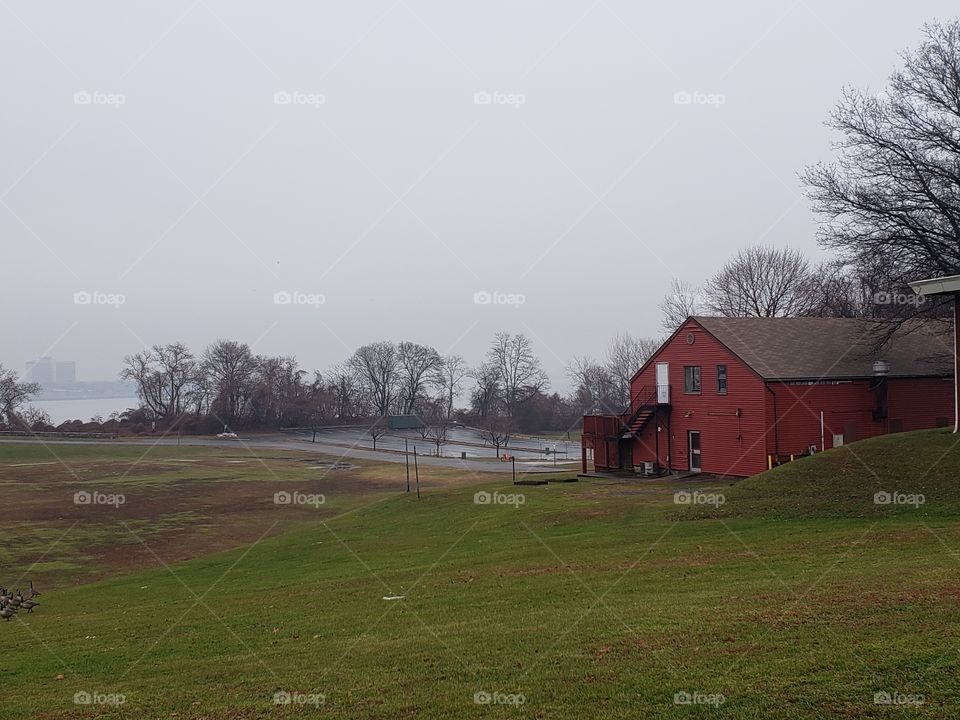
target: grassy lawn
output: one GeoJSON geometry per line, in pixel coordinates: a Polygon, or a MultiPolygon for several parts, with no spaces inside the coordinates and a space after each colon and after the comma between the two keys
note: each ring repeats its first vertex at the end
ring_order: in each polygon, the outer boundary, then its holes
{"type": "MultiPolygon", "coordinates": [[[[337,718],[644,717],[822,718],[953,717],[960,711],[960,503],[955,495],[960,463],[951,435],[938,431],[866,441],[738,483],[704,478],[702,482],[594,480],[514,489],[508,480],[433,470],[422,499],[401,492],[398,466],[364,465],[337,478],[303,479],[306,459],[280,452],[253,464],[226,463],[250,454],[198,448],[158,448],[131,471],[130,448],[76,448],[67,465],[89,469],[77,481],[62,467],[10,468],[18,463],[49,461],[33,447],[0,447],[0,478],[4,493],[27,506],[31,485],[45,508],[48,494],[86,484],[125,488],[132,500],[94,522],[84,515],[42,562],[71,563],[80,577],[50,569],[41,608],[1,625],[0,685],[1,717],[259,718],[312,716],[337,718]],[[111,513],[124,512],[165,549],[193,536],[196,523],[238,548],[218,553],[199,547],[191,560],[164,565],[149,555],[135,569],[118,562],[96,582],[84,582],[86,533],[101,532],[91,562],[127,547],[111,513]],[[328,502],[318,507],[273,507],[272,489],[302,481],[303,492],[327,492],[328,502]],[[247,515],[209,501],[207,484],[255,487],[247,515]],[[875,505],[875,492],[924,493],[924,503],[875,505]],[[75,705],[77,692],[124,695],[124,705],[75,705]],[[523,504],[475,503],[477,491],[522,494],[523,504]],[[249,541],[223,529],[247,522],[257,529],[249,541]],[[723,504],[675,504],[679,491],[723,504]],[[878,691],[910,704],[893,707],[873,702],[878,691]],[[674,704],[677,692],[695,696],[694,704],[674,704]],[[294,699],[290,705],[274,705],[278,691],[294,699]],[[133,500],[157,496],[159,506],[133,500]]],[[[3,581],[14,582],[36,559],[36,548],[22,555],[9,540],[3,550],[3,581]]],[[[16,531],[63,532],[62,520],[47,510],[16,531]]]]}

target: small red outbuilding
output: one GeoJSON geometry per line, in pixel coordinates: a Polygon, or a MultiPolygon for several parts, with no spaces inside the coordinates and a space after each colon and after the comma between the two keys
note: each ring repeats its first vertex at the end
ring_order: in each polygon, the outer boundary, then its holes
{"type": "Polygon", "coordinates": [[[631,380],[631,406],[623,415],[585,416],[583,432],[584,473],[588,470],[588,451],[592,450],[595,470],[658,473],[665,469],[747,477],[786,460],[880,434],[951,425],[954,421],[952,342],[942,335],[942,323],[918,319],[903,324],[877,352],[880,338],[893,327],[878,321],[841,318],[746,318],[690,317],[659,349],[631,380]]]}

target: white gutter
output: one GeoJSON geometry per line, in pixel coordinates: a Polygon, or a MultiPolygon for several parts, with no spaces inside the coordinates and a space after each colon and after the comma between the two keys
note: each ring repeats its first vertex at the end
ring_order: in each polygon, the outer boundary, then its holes
{"type": "Polygon", "coordinates": [[[958,324],[960,324],[960,275],[949,276],[929,279],[908,283],[915,293],[921,296],[936,295],[954,295],[954,383],[955,421],[954,434],[960,433],[960,378],[958,378],[958,370],[960,370],[960,359],[958,359],[958,324]]]}

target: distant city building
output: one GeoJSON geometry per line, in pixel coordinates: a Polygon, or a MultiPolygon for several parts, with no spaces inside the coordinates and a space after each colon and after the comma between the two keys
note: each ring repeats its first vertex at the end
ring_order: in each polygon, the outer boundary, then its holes
{"type": "Polygon", "coordinates": [[[77,380],[76,361],[57,361],[55,364],[55,381],[59,384],[75,384],[77,380]]]}
{"type": "Polygon", "coordinates": [[[55,378],[55,365],[52,357],[42,357],[34,361],[30,361],[26,363],[27,376],[29,381],[34,383],[47,384],[53,383],[55,378]]]}
{"type": "Polygon", "coordinates": [[[76,361],[55,361],[52,357],[46,356],[26,363],[26,370],[25,377],[26,381],[48,386],[53,384],[70,385],[77,383],[76,361]]]}

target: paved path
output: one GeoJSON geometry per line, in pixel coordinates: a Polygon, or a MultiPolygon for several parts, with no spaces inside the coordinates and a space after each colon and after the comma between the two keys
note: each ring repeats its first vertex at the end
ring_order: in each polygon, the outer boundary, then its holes
{"type": "MultiPolygon", "coordinates": [[[[155,438],[133,438],[112,440],[76,439],[40,439],[27,437],[9,438],[0,438],[0,444],[22,443],[46,445],[53,450],[59,445],[125,445],[148,446],[156,445],[171,446],[181,445],[186,446],[231,447],[241,450],[277,449],[309,452],[347,459],[358,459],[396,463],[405,463],[403,453],[377,451],[367,448],[353,447],[319,442],[313,444],[307,436],[285,434],[240,436],[240,440],[224,440],[206,437],[183,437],[178,441],[177,437],[155,438]]],[[[511,464],[504,462],[429,456],[421,455],[418,459],[419,465],[463,469],[473,472],[508,473],[512,471],[511,464]]],[[[549,459],[535,462],[517,462],[517,474],[555,472],[579,472],[579,464],[560,464],[555,468],[549,459]]]]}

